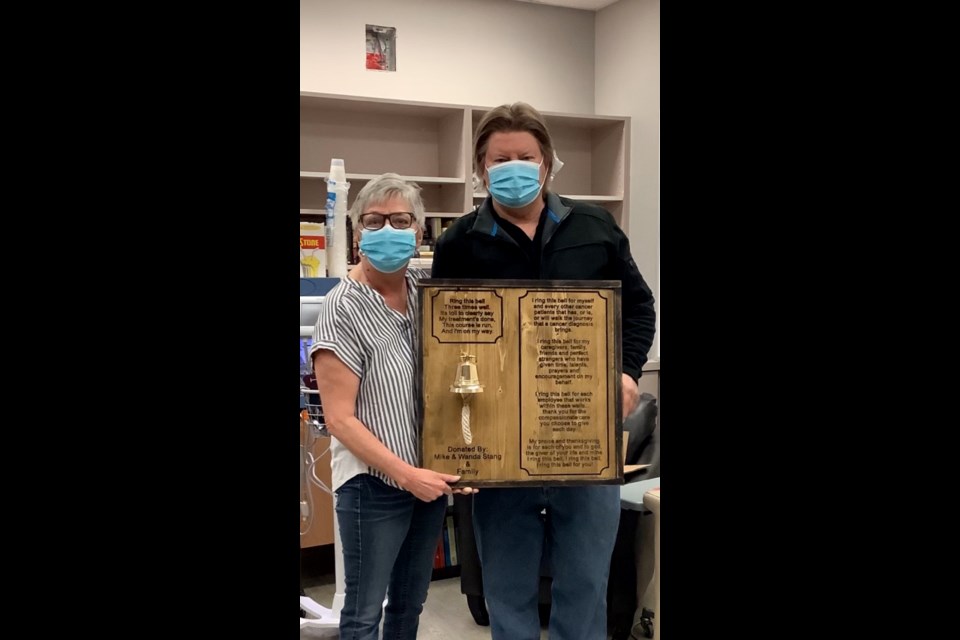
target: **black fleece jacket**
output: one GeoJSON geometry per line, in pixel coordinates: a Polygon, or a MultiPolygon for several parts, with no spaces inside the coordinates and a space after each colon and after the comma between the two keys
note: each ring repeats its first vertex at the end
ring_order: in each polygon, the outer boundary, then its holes
{"type": "Polygon", "coordinates": [[[476,210],[457,219],[437,240],[431,274],[433,278],[478,279],[617,280],[621,282],[622,329],[622,371],[637,380],[640,376],[655,334],[654,298],[630,253],[628,239],[609,212],[600,207],[567,199],[552,193],[547,193],[540,263],[534,264],[526,253],[496,221],[489,196],[476,210]]]}

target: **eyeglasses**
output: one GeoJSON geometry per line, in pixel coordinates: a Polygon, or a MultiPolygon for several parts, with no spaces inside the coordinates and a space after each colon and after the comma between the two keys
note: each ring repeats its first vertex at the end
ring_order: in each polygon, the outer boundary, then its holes
{"type": "Polygon", "coordinates": [[[360,224],[362,228],[369,230],[376,230],[381,229],[384,225],[385,219],[389,218],[391,227],[398,230],[410,228],[414,221],[414,214],[409,212],[395,212],[387,214],[373,213],[368,213],[360,215],[360,224]]]}

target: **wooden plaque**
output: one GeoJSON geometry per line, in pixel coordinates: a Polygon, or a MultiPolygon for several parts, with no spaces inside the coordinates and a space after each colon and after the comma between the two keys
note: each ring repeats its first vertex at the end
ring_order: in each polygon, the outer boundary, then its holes
{"type": "Polygon", "coordinates": [[[423,279],[419,284],[418,354],[420,411],[420,452],[423,467],[459,476],[464,486],[517,486],[563,484],[617,484],[623,482],[621,411],[621,294],[619,281],[481,280],[423,279]]]}

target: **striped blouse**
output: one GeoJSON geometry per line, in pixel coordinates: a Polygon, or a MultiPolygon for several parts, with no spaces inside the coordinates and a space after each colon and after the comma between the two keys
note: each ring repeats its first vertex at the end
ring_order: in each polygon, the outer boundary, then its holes
{"type": "MultiPolygon", "coordinates": [[[[372,288],[346,277],[326,295],[315,328],[310,355],[321,349],[329,349],[360,378],[355,415],[390,451],[411,465],[420,466],[418,456],[418,400],[415,375],[418,339],[416,335],[417,281],[430,275],[424,270],[409,267],[406,273],[407,291],[407,314],[403,315],[388,307],[382,296],[372,288]]],[[[334,492],[352,477],[362,473],[368,473],[397,488],[397,484],[378,469],[366,465],[335,438],[331,438],[332,483],[334,492]]]]}

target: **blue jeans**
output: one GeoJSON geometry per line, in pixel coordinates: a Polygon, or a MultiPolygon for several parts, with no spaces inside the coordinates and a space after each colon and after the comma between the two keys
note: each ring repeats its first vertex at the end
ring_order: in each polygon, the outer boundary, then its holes
{"type": "Polygon", "coordinates": [[[447,505],[446,495],[430,503],[418,500],[413,494],[392,487],[368,474],[361,474],[347,481],[336,493],[336,507],[344,562],[345,600],[340,615],[339,640],[377,640],[385,594],[388,600],[384,615],[383,640],[416,640],[419,621],[432,575],[433,560],[447,505]]]}
{"type": "Polygon", "coordinates": [[[545,544],[553,577],[549,634],[550,640],[607,640],[606,595],[611,559],[620,519],[619,485],[483,489],[473,497],[474,528],[482,567],[482,575],[493,640],[538,640],[540,636],[538,605],[541,559],[545,544]],[[540,514],[545,507],[550,515],[545,521],[540,514]]]}

